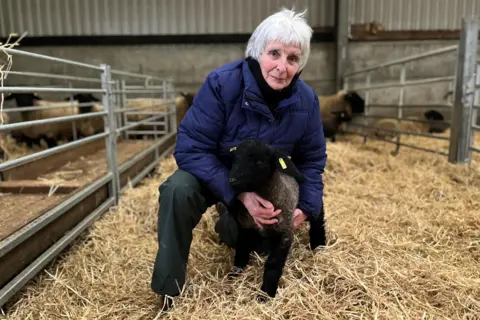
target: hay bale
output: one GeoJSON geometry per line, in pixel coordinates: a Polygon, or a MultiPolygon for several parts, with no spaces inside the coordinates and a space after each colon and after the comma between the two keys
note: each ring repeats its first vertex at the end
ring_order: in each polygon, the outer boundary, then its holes
{"type": "MultiPolygon", "coordinates": [[[[236,280],[228,282],[225,277],[232,263],[232,251],[218,244],[214,228],[216,213],[210,208],[195,230],[188,268],[187,287],[169,315],[175,319],[276,319],[347,318],[414,319],[447,318],[473,319],[480,314],[479,247],[480,231],[480,167],[477,159],[473,169],[449,164],[443,156],[408,149],[393,158],[389,151],[395,147],[379,140],[362,144],[362,137],[340,137],[338,142],[327,145],[329,157],[325,174],[325,195],[328,248],[313,254],[307,249],[308,229],[304,225],[298,232],[275,300],[264,305],[253,302],[262,278],[263,257],[255,257],[251,266],[236,280]]],[[[156,174],[134,189],[127,190],[119,205],[94,225],[91,231],[55,264],[48,267],[35,282],[28,286],[18,302],[9,309],[9,319],[53,319],[65,314],[72,318],[126,318],[130,319],[155,318],[155,296],[150,289],[151,271],[157,248],[156,230],[158,187],[176,168],[175,160],[171,157],[160,163],[156,174]]]]}

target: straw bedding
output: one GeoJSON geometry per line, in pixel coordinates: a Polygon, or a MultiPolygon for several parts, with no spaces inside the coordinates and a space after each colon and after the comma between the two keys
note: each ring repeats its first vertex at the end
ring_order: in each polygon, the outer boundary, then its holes
{"type": "MultiPolygon", "coordinates": [[[[254,257],[252,265],[234,282],[228,282],[225,276],[232,262],[232,251],[218,244],[218,238],[213,230],[216,214],[211,207],[195,230],[189,263],[187,287],[171,312],[161,317],[176,319],[465,319],[480,319],[480,160],[476,158],[471,169],[450,164],[441,156],[404,148],[396,158],[389,153],[395,146],[374,140],[363,145],[361,137],[339,137],[338,142],[328,144],[328,163],[324,177],[326,214],[329,245],[313,254],[305,247],[308,241],[306,225],[298,232],[287,264],[277,299],[264,305],[253,302],[262,278],[263,257],[254,257]]],[[[158,186],[176,167],[174,159],[170,157],[160,163],[155,175],[143,181],[139,187],[126,191],[118,208],[113,209],[64,255],[33,281],[8,310],[8,319],[153,319],[160,316],[156,313],[155,297],[149,286],[156,249],[156,217],[158,186]]]]}

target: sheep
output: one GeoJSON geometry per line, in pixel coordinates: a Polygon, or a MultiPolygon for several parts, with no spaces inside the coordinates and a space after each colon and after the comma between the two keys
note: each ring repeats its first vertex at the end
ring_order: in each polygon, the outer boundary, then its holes
{"type": "Polygon", "coordinates": [[[352,120],[353,115],[361,114],[364,112],[365,102],[356,92],[352,91],[348,92],[341,90],[334,95],[324,96],[319,96],[319,100],[324,134],[326,138],[331,138],[332,143],[336,140],[335,136],[339,129],[341,124],[352,120]]]}
{"type": "MultiPolygon", "coordinates": [[[[90,136],[97,133],[104,131],[105,126],[103,116],[96,116],[96,117],[84,119],[76,121],[78,132],[82,137],[90,136]]],[[[94,112],[100,112],[104,110],[103,104],[98,103],[93,103],[89,106],[79,107],[79,114],[94,112]]],[[[100,100],[91,94],[77,94],[71,97],[80,103],[99,102],[100,100]]],[[[68,101],[72,98],[68,97],[64,101],[68,101]]]]}
{"type": "MultiPolygon", "coordinates": [[[[7,100],[15,99],[18,107],[35,106],[63,106],[66,108],[61,108],[42,110],[32,110],[23,112],[22,117],[23,121],[28,121],[53,118],[80,114],[78,103],[78,99],[71,102],[63,101],[50,101],[44,100],[36,94],[30,93],[16,93],[8,95],[7,100]]],[[[18,141],[25,141],[30,148],[35,144],[40,145],[40,140],[44,139],[48,147],[54,147],[58,145],[57,140],[61,139],[65,139],[69,141],[73,138],[73,131],[71,121],[63,121],[58,123],[37,125],[19,129],[20,133],[11,134],[18,141]]],[[[89,126],[85,124],[85,119],[74,120],[76,128],[84,128],[89,126]]],[[[79,132],[81,133],[89,130],[83,129],[79,132]]]]}
{"type": "MultiPolygon", "coordinates": [[[[281,209],[280,213],[275,217],[279,222],[268,225],[263,225],[263,229],[259,228],[245,207],[240,201],[236,201],[232,206],[227,209],[237,222],[238,228],[238,238],[236,242],[234,264],[232,270],[229,274],[229,278],[236,276],[245,268],[249,261],[249,256],[255,244],[263,237],[269,238],[269,254],[264,269],[264,277],[261,290],[273,298],[276,294],[279,281],[283,273],[283,269],[293,241],[293,214],[297,206],[299,198],[299,184],[306,180],[305,176],[299,171],[287,154],[258,140],[244,140],[233,149],[233,162],[228,181],[236,193],[247,192],[255,192],[260,196],[272,203],[276,209],[281,209]]],[[[321,218],[311,221],[310,236],[310,244],[312,250],[321,245],[325,245],[325,234],[322,211],[321,218]]],[[[261,302],[266,301],[262,293],[256,299],[261,302]]]]}
{"type": "MultiPolygon", "coordinates": [[[[443,122],[444,118],[442,114],[434,110],[429,110],[423,114],[424,119],[420,119],[419,117],[409,117],[404,120],[400,122],[399,130],[403,131],[407,131],[419,133],[443,133],[449,125],[443,122]],[[408,120],[427,120],[428,123],[417,122],[408,120]]],[[[376,127],[380,129],[375,129],[374,136],[379,137],[386,138],[390,138],[395,136],[395,132],[389,130],[396,130],[397,124],[397,120],[393,119],[380,119],[374,123],[375,128],[376,127]],[[386,129],[388,130],[381,130],[386,129]]]]}
{"type": "MultiPolygon", "coordinates": [[[[166,110],[167,106],[164,99],[156,98],[136,98],[128,101],[125,106],[127,108],[135,108],[145,106],[152,106],[149,108],[145,108],[133,111],[148,112],[161,112],[166,110]]],[[[191,106],[193,102],[194,94],[181,92],[179,96],[175,97],[174,101],[176,109],[176,116],[177,128],[184,117],[186,113],[191,106]]],[[[126,119],[130,122],[138,122],[146,119],[153,116],[149,114],[129,114],[126,119]]],[[[132,129],[133,130],[137,131],[144,130],[150,130],[152,126],[147,124],[143,124],[132,129]]],[[[171,104],[170,100],[167,104],[171,104]]]]}

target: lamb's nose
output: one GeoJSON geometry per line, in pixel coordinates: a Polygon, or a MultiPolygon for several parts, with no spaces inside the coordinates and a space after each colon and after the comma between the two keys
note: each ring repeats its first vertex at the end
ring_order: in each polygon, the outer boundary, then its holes
{"type": "Polygon", "coordinates": [[[238,180],[235,178],[229,178],[229,182],[232,183],[234,183],[238,180]]]}

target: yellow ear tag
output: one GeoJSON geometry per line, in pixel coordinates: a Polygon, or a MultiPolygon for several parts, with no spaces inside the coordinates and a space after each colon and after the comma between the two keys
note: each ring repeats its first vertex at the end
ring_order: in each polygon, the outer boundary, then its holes
{"type": "Polygon", "coordinates": [[[286,169],[287,167],[283,159],[284,158],[279,158],[279,161],[281,165],[282,169],[286,169]]]}
{"type": "Polygon", "coordinates": [[[236,147],[232,147],[231,149],[230,147],[230,152],[234,151],[235,149],[236,151],[236,147]]]}

